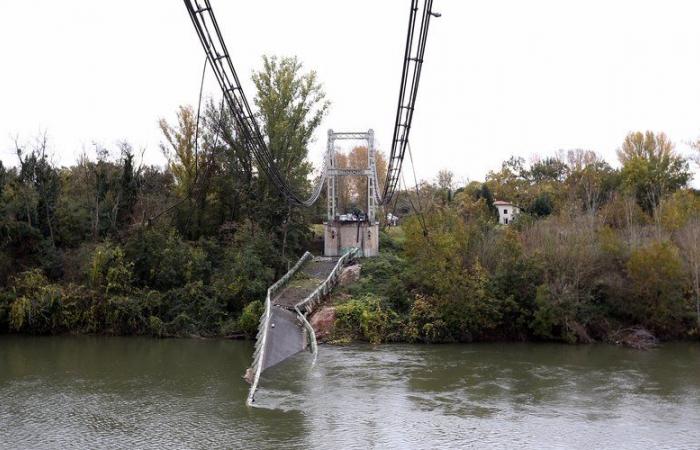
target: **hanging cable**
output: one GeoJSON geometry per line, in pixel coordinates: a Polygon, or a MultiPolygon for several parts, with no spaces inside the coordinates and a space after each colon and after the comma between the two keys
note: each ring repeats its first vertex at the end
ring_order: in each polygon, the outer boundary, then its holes
{"type": "Polygon", "coordinates": [[[209,58],[205,57],[203,67],[201,79],[199,92],[197,113],[196,120],[196,124],[194,141],[195,155],[195,171],[194,184],[196,184],[198,177],[198,165],[199,161],[198,156],[199,133],[200,115],[203,91],[203,87],[205,78],[206,70],[208,63],[208,59],[209,58]]]}
{"type": "MultiPolygon", "coordinates": [[[[195,180],[192,186],[188,191],[185,197],[147,219],[147,223],[150,225],[152,221],[157,219],[173,210],[180,205],[191,198],[193,192],[198,186],[197,169],[195,169],[195,180]]],[[[214,150],[218,145],[219,139],[223,126],[222,121],[223,123],[224,107],[224,101],[222,98],[220,109],[219,126],[216,127],[215,137],[213,147],[214,150]]],[[[200,87],[198,111],[196,129],[197,131],[199,127],[199,110],[201,107],[202,93],[203,81],[200,87]]],[[[207,178],[213,165],[211,164],[207,166],[204,176],[205,180],[207,178]]],[[[195,147],[196,161],[198,160],[197,149],[198,149],[197,144],[198,135],[195,142],[195,147]]],[[[199,134],[196,130],[196,135],[199,134]]]]}
{"type": "Polygon", "coordinates": [[[399,190],[401,190],[401,183],[403,186],[403,190],[407,193],[406,197],[408,201],[411,208],[416,216],[420,226],[423,231],[424,236],[427,236],[427,228],[422,212],[415,205],[409,193],[409,189],[405,181],[404,173],[401,173],[399,179],[399,190]]]}
{"type": "MultiPolygon", "coordinates": [[[[423,212],[424,210],[421,200],[420,190],[415,170],[415,164],[413,159],[411,147],[409,142],[407,142],[407,146],[413,174],[416,196],[416,200],[420,209],[419,215],[419,219],[421,222],[423,230],[425,237],[428,233],[427,226],[423,212]]],[[[405,186],[405,179],[404,184],[405,186]]]]}

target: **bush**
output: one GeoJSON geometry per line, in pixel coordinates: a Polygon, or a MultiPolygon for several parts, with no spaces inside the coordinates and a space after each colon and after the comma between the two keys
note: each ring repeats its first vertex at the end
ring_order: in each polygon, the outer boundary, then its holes
{"type": "Polygon", "coordinates": [[[450,335],[447,329],[447,326],[438,311],[438,306],[434,299],[420,296],[414,300],[410,313],[408,325],[405,332],[406,339],[410,342],[437,343],[445,342],[450,339],[450,335]]]}
{"type": "Polygon", "coordinates": [[[115,334],[143,334],[147,326],[147,322],[142,310],[142,303],[139,299],[128,296],[112,296],[106,301],[105,322],[106,331],[115,334]]]}
{"type": "Polygon", "coordinates": [[[148,321],[148,326],[149,332],[152,336],[157,337],[162,337],[164,330],[163,322],[159,317],[153,316],[149,316],[148,321]]]}
{"type": "Polygon", "coordinates": [[[632,318],[655,332],[664,335],[674,335],[681,329],[683,320],[688,317],[689,304],[684,297],[686,282],[682,263],[677,249],[671,242],[655,242],[647,246],[636,250],[631,255],[626,265],[627,272],[631,283],[631,297],[628,305],[628,310],[632,318]]]}
{"type": "Polygon", "coordinates": [[[262,301],[256,300],[245,306],[237,322],[237,331],[244,333],[248,338],[254,338],[257,333],[260,319],[264,311],[264,305],[262,301]]]}
{"type": "Polygon", "coordinates": [[[400,326],[397,314],[390,309],[383,306],[381,301],[377,296],[368,295],[359,299],[355,299],[336,307],[335,339],[341,339],[349,337],[358,338],[376,344],[397,339],[400,326]]]}
{"type": "Polygon", "coordinates": [[[13,295],[15,299],[10,306],[9,320],[10,330],[40,334],[61,332],[63,328],[62,312],[62,292],[59,286],[50,284],[40,270],[36,269],[18,275],[12,281],[13,295]]]}
{"type": "Polygon", "coordinates": [[[389,306],[399,312],[407,312],[410,307],[410,288],[408,282],[405,278],[407,266],[405,259],[391,253],[380,253],[377,257],[364,259],[362,263],[362,275],[359,281],[347,287],[347,292],[354,297],[360,297],[371,294],[380,297],[388,302],[389,306]]]}
{"type": "Polygon", "coordinates": [[[206,252],[195,244],[183,241],[177,233],[173,230],[167,232],[156,229],[146,229],[138,232],[128,240],[125,246],[127,258],[132,262],[135,281],[139,286],[148,286],[163,291],[182,287],[188,283],[199,281],[208,282],[211,271],[211,263],[208,258],[206,252]]]}

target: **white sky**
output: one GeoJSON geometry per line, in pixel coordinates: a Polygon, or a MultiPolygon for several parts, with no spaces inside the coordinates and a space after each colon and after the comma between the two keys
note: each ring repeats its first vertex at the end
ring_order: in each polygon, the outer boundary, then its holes
{"type": "MultiPolygon", "coordinates": [[[[597,151],[616,164],[615,150],[629,130],[666,131],[682,154],[690,152],[685,142],[700,137],[700,1],[584,0],[434,0],[434,9],[444,15],[432,22],[411,138],[420,178],[433,178],[439,169],[450,168],[462,179],[480,179],[511,155],[552,154],[560,149],[585,148],[597,151]]],[[[173,119],[177,105],[196,102],[204,54],[181,0],[66,0],[3,0],[0,24],[0,159],[14,165],[13,136],[26,140],[47,129],[55,162],[68,165],[95,141],[112,148],[124,138],[138,148],[146,148],[146,162],[162,164],[158,118],[173,119]]],[[[295,55],[318,72],[333,106],[310,151],[315,164],[324,150],[326,129],[347,130],[375,129],[380,147],[387,152],[393,127],[407,22],[408,0],[211,0],[225,39],[250,99],[254,94],[250,73],[260,67],[262,54],[295,55]]],[[[206,86],[208,94],[219,95],[212,75],[206,86]]]]}

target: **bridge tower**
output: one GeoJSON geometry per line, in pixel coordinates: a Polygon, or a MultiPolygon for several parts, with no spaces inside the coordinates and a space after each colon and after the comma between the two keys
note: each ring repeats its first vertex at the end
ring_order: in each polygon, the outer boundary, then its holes
{"type": "Polygon", "coordinates": [[[376,165],[376,151],[374,147],[374,131],[370,129],[366,132],[334,132],[331,128],[328,132],[327,162],[327,220],[324,224],[324,256],[339,256],[349,249],[357,247],[360,252],[360,256],[371,257],[378,255],[379,239],[379,224],[377,218],[378,205],[380,204],[376,165]],[[346,214],[340,214],[338,210],[338,179],[345,176],[356,176],[367,177],[367,203],[364,216],[360,217],[346,214]],[[335,151],[337,142],[342,140],[364,142],[367,148],[367,168],[338,168],[335,151]]]}

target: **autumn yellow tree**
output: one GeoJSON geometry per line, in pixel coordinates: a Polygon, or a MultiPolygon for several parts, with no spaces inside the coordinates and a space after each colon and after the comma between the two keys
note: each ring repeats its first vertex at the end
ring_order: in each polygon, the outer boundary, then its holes
{"type": "Polygon", "coordinates": [[[191,106],[180,106],[177,113],[177,122],[175,126],[169,124],[166,119],[160,119],[159,126],[167,143],[161,143],[161,150],[168,160],[168,167],[176,181],[179,194],[183,197],[189,195],[194,187],[195,179],[197,175],[198,164],[196,157],[194,137],[196,130],[196,116],[191,106]]]}

